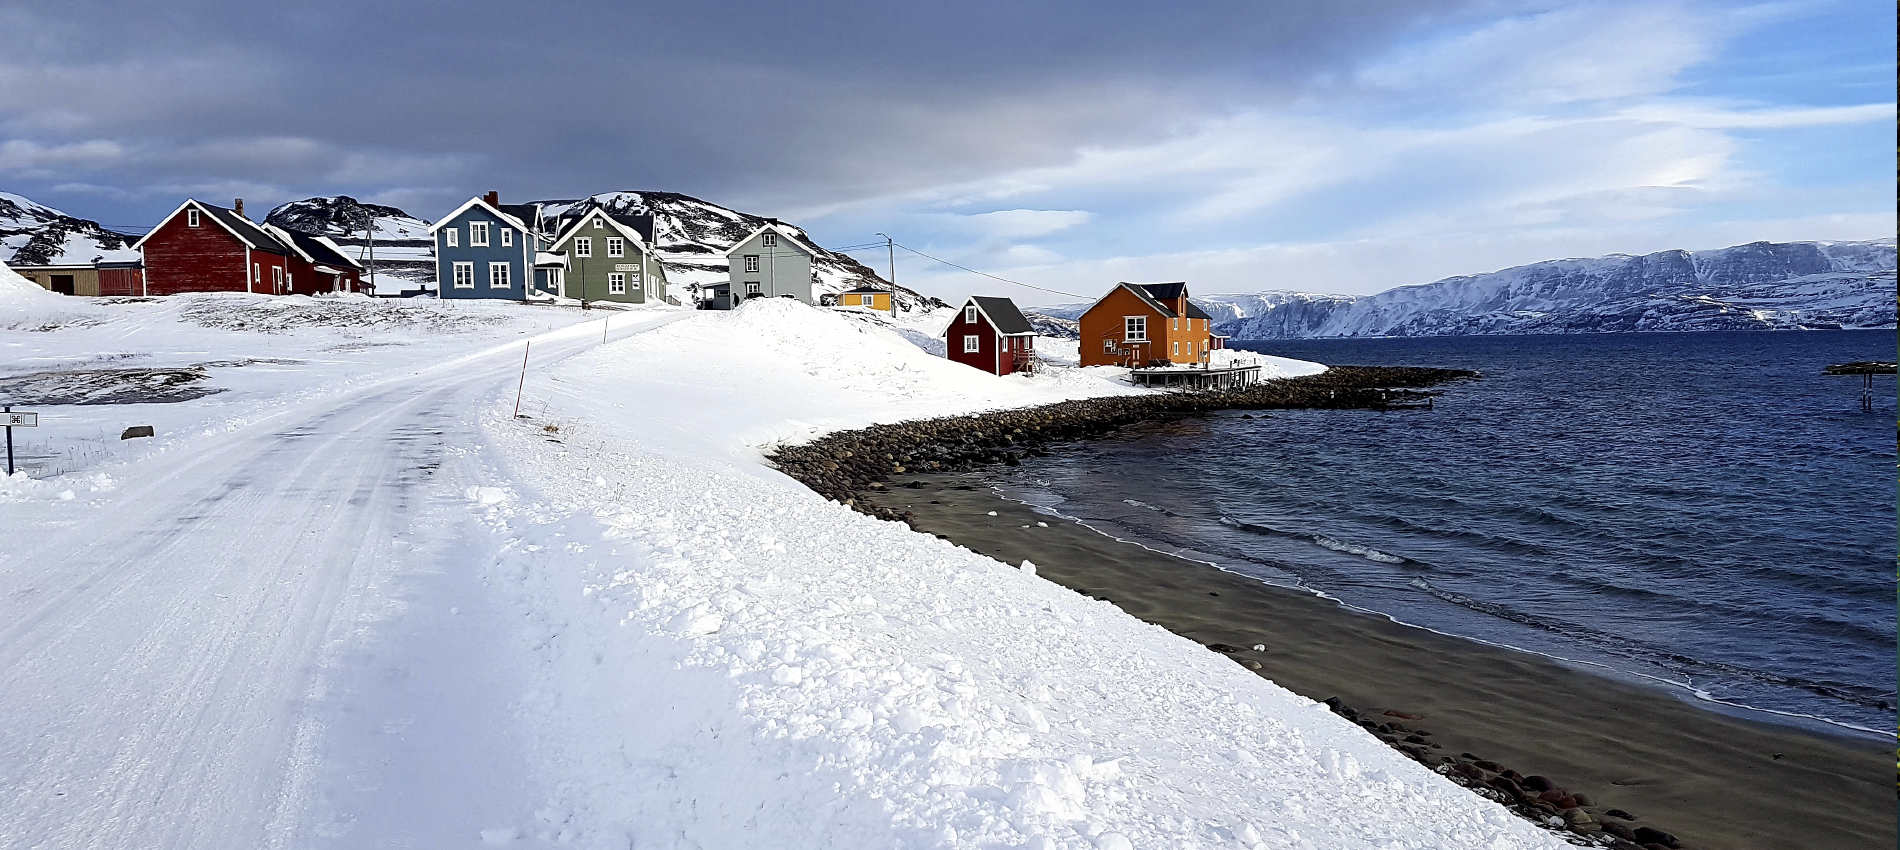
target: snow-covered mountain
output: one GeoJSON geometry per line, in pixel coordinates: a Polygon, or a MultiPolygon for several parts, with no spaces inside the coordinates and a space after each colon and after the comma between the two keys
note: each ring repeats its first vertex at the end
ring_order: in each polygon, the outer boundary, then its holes
{"type": "MultiPolygon", "coordinates": [[[[767,218],[737,211],[683,194],[651,191],[625,191],[596,194],[588,198],[541,201],[545,215],[555,218],[572,213],[591,199],[613,213],[653,215],[658,250],[672,284],[687,289],[728,280],[728,262],[720,254],[767,222],[767,218]]],[[[817,279],[815,295],[833,294],[864,285],[890,289],[891,285],[871,269],[847,255],[826,250],[795,225],[780,223],[821,252],[812,265],[817,279]]],[[[898,308],[906,312],[925,307],[947,306],[940,301],[900,287],[895,289],[898,308]]]]}
{"type": "MultiPolygon", "coordinates": [[[[1237,339],[1827,328],[1878,328],[1895,326],[1895,241],[1756,243],[1709,251],[1672,250],[1646,255],[1557,260],[1392,289],[1366,297],[1280,291],[1194,298],[1215,319],[1214,328],[1237,339]]],[[[1065,318],[1081,314],[1087,304],[1038,308],[1046,315],[1065,318]]]]}
{"type": "Polygon", "coordinates": [[[85,264],[101,258],[112,260],[137,259],[137,253],[126,250],[138,237],[108,230],[97,222],[77,218],[17,195],[0,192],[0,259],[9,265],[85,264]]]}
{"type": "Polygon", "coordinates": [[[373,246],[376,276],[397,278],[401,283],[392,287],[388,281],[381,281],[381,288],[387,292],[433,282],[436,274],[432,238],[428,232],[430,222],[410,215],[395,207],[363,203],[348,196],[312,198],[283,204],[269,212],[264,221],[292,231],[328,237],[352,257],[367,263],[373,246]]]}

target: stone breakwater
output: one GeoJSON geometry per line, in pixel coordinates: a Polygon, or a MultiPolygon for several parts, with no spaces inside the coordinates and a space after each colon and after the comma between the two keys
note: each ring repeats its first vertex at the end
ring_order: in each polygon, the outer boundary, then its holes
{"type": "Polygon", "coordinates": [[[965,471],[989,464],[1018,465],[1024,457],[1045,454],[1053,443],[1099,435],[1134,423],[1169,420],[1221,410],[1320,409],[1380,409],[1415,406],[1436,394],[1421,389],[1455,380],[1481,377],[1474,371],[1432,368],[1336,366],[1319,375],[1267,381],[1248,388],[1221,392],[1161,393],[1076,400],[1036,407],[892,424],[829,435],[808,444],[784,447],[768,458],[777,468],[823,496],[886,520],[909,520],[906,514],[865,503],[863,492],[885,490],[895,475],[965,471]]]}
{"type": "MultiPolygon", "coordinates": [[[[1568,791],[1544,776],[1523,774],[1468,752],[1451,755],[1440,754],[1441,746],[1431,741],[1432,733],[1416,723],[1424,717],[1388,709],[1379,716],[1365,716],[1335,697],[1323,701],[1333,712],[1357,724],[1392,747],[1456,783],[1497,802],[1521,816],[1550,829],[1566,831],[1588,841],[1590,845],[1622,850],[1676,850],[1685,846],[1673,834],[1638,822],[1638,816],[1621,809],[1598,807],[1586,793],[1568,791]]],[[[1209,647],[1221,652],[1222,646],[1209,647]]]]}

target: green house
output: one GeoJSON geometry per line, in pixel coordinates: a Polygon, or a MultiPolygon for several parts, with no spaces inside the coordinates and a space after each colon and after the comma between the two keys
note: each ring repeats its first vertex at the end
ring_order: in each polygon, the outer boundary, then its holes
{"type": "Polygon", "coordinates": [[[546,252],[564,259],[565,268],[552,270],[544,287],[560,297],[591,301],[601,300],[628,303],[665,302],[666,293],[665,271],[653,251],[653,217],[646,215],[613,214],[597,206],[588,206],[573,221],[565,223],[546,252]]]}

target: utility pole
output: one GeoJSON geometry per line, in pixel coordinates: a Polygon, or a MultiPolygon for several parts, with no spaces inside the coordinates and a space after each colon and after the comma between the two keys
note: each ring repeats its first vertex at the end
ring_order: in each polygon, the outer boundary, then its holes
{"type": "Polygon", "coordinates": [[[367,259],[370,278],[370,287],[373,294],[376,290],[376,283],[374,253],[374,232],[375,226],[374,221],[375,217],[372,212],[367,216],[366,225],[367,259]]]}
{"type": "Polygon", "coordinates": [[[887,249],[889,274],[888,281],[895,291],[896,285],[894,263],[894,241],[887,235],[881,232],[876,234],[885,238],[887,242],[887,249]]]}

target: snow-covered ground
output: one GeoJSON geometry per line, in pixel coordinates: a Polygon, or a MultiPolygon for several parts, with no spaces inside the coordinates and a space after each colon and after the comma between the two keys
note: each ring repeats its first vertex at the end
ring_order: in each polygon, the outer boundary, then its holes
{"type": "MultiPolygon", "coordinates": [[[[158,439],[99,443],[0,492],[0,822],[0,847],[1219,847],[1548,847],[1559,841],[1407,760],[1320,706],[1273,686],[1215,653],[1011,566],[823,500],[761,462],[776,444],[872,423],[1131,391],[1110,368],[995,378],[928,354],[885,323],[770,300],[728,314],[652,308],[611,317],[558,307],[229,297],[96,304],[0,283],[0,380],[26,372],[130,365],[205,366],[214,394],[169,404],[43,407],[42,452],[129,424],[157,424],[158,439]],[[513,411],[528,336],[524,415],[513,411]]],[[[1286,374],[1318,368],[1279,360],[1286,374]]]]}

